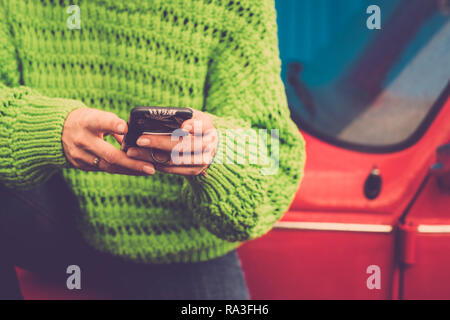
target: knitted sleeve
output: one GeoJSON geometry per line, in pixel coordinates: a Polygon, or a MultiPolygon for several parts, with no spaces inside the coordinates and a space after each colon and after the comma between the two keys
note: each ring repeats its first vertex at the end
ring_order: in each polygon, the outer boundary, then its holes
{"type": "Polygon", "coordinates": [[[213,115],[213,120],[219,132],[219,145],[217,153],[205,176],[189,177],[187,190],[188,202],[198,222],[218,237],[230,241],[243,241],[253,239],[266,233],[288,208],[298,188],[302,176],[305,159],[304,141],[290,116],[283,84],[280,77],[281,65],[278,48],[276,17],[273,0],[240,1],[238,5],[230,9],[224,20],[224,31],[218,31],[220,39],[212,57],[206,86],[205,111],[213,115]],[[267,141],[265,149],[264,135],[267,141]],[[264,130],[269,134],[268,138],[264,130]]]}
{"type": "Polygon", "coordinates": [[[20,86],[20,65],[16,55],[14,40],[9,31],[5,6],[1,5],[0,10],[0,183],[13,188],[30,188],[43,182],[48,178],[59,168],[67,164],[61,144],[61,137],[64,121],[68,114],[76,108],[84,106],[81,102],[66,99],[48,98],[29,88],[20,86]]]}

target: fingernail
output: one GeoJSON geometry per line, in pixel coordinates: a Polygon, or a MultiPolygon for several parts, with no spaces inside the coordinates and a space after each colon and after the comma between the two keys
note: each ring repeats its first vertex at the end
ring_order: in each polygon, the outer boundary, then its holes
{"type": "Polygon", "coordinates": [[[147,174],[151,175],[155,173],[155,171],[152,167],[148,166],[144,166],[143,169],[143,171],[147,174]]]}
{"type": "Polygon", "coordinates": [[[137,142],[138,145],[141,146],[148,146],[150,144],[150,140],[148,139],[139,139],[137,142]]]}
{"type": "Polygon", "coordinates": [[[121,125],[118,125],[117,129],[119,133],[123,133],[125,130],[125,125],[123,124],[119,124],[121,125]]]}
{"type": "Polygon", "coordinates": [[[137,151],[133,149],[129,149],[127,153],[127,156],[131,157],[135,157],[138,156],[138,152],[137,151]]]}

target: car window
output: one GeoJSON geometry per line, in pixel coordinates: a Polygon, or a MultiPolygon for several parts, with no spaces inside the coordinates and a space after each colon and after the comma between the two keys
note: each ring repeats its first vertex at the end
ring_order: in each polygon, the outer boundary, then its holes
{"type": "MultiPolygon", "coordinates": [[[[413,135],[443,94],[447,93],[450,76],[450,20],[447,9],[437,0],[400,0],[378,1],[382,17],[380,30],[369,30],[366,25],[367,16],[365,8],[366,1],[351,1],[321,0],[310,8],[313,16],[309,21],[296,20],[295,24],[282,14],[293,14],[281,4],[277,4],[280,36],[280,50],[283,62],[283,77],[292,114],[299,124],[318,134],[351,144],[378,147],[400,144],[413,135]],[[338,12],[341,18],[333,24],[332,12],[338,12]],[[336,1],[342,5],[337,11],[330,10],[336,7],[336,1]],[[286,46],[287,38],[296,45],[286,46]],[[296,38],[296,30],[301,30],[296,38]]],[[[310,0],[299,0],[304,4],[310,0]]]]}

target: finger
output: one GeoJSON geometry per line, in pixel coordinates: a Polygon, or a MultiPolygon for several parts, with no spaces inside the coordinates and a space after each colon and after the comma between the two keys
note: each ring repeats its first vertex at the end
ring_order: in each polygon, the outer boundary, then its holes
{"type": "Polygon", "coordinates": [[[108,172],[114,174],[119,174],[137,176],[149,175],[144,173],[130,170],[122,169],[124,168],[114,165],[110,164],[87,151],[84,151],[85,155],[82,159],[75,160],[77,164],[77,168],[86,171],[94,171],[92,172],[101,171],[108,172]],[[95,159],[98,159],[98,164],[95,163],[95,159]]]}
{"type": "Polygon", "coordinates": [[[99,110],[94,110],[85,116],[87,117],[87,125],[86,123],[87,128],[95,132],[100,132],[121,134],[125,134],[127,131],[127,123],[123,120],[113,113],[99,110]]]}
{"type": "Polygon", "coordinates": [[[117,141],[121,146],[124,138],[124,135],[112,134],[116,141],[117,141]]]}
{"type": "Polygon", "coordinates": [[[75,168],[81,170],[91,172],[95,172],[102,171],[98,168],[95,168],[83,162],[76,162],[76,164],[75,168]]]}
{"type": "Polygon", "coordinates": [[[125,153],[117,149],[113,146],[107,142],[101,139],[94,139],[89,145],[88,150],[96,155],[103,160],[107,162],[108,165],[103,165],[106,169],[104,171],[114,173],[118,170],[117,167],[122,167],[122,169],[130,170],[136,173],[145,173],[148,175],[154,174],[155,170],[152,164],[142,161],[132,159],[127,157],[125,153]]]}
{"type": "Polygon", "coordinates": [[[213,158],[214,150],[210,148],[201,153],[186,153],[171,152],[156,150],[153,151],[153,157],[152,154],[152,149],[140,148],[131,148],[127,151],[127,155],[131,158],[148,162],[159,164],[170,156],[170,160],[163,165],[187,165],[200,166],[207,165],[211,163],[213,158]],[[167,155],[160,155],[161,152],[165,152],[167,155]],[[155,156],[157,160],[161,158],[160,162],[154,160],[155,156]]]}
{"type": "Polygon", "coordinates": [[[81,161],[78,161],[74,160],[75,168],[78,169],[85,171],[101,171],[98,167],[94,167],[90,165],[85,162],[81,161]]]}
{"type": "Polygon", "coordinates": [[[212,134],[207,134],[209,135],[199,136],[190,135],[188,136],[178,137],[170,135],[164,136],[153,135],[153,136],[148,135],[144,135],[140,137],[137,141],[137,146],[144,148],[153,148],[161,150],[171,152],[173,151],[178,152],[192,152],[197,153],[202,152],[209,147],[214,146],[217,140],[216,136],[212,134]]]}
{"type": "Polygon", "coordinates": [[[206,166],[199,166],[195,167],[185,166],[165,166],[155,165],[155,168],[159,171],[166,173],[179,175],[186,176],[197,176],[205,173],[206,166]]]}
{"type": "Polygon", "coordinates": [[[100,159],[99,166],[98,164],[99,170],[113,174],[127,175],[134,176],[146,176],[150,175],[146,173],[127,169],[117,165],[111,164],[105,161],[100,159]]]}
{"type": "Polygon", "coordinates": [[[203,133],[214,128],[214,126],[212,122],[208,116],[208,118],[204,117],[200,117],[202,118],[194,118],[184,121],[181,127],[184,130],[188,131],[189,133],[198,135],[203,133]]]}
{"type": "Polygon", "coordinates": [[[136,172],[129,171],[125,173],[126,170],[122,170],[122,169],[116,166],[110,164],[88,151],[81,149],[76,151],[76,158],[74,159],[77,163],[77,168],[86,171],[103,171],[111,173],[119,173],[132,175],[136,175],[136,172]]]}
{"type": "Polygon", "coordinates": [[[97,171],[99,170],[97,166],[95,164],[95,160],[96,156],[93,154],[81,148],[77,148],[75,151],[71,152],[70,157],[75,164],[78,169],[81,169],[87,171],[97,171]]]}

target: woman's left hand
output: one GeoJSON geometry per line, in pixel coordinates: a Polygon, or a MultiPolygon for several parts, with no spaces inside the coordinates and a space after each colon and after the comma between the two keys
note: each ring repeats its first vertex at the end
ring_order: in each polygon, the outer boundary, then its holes
{"type": "Polygon", "coordinates": [[[199,111],[193,110],[193,117],[182,124],[181,128],[184,132],[184,137],[180,129],[176,131],[173,135],[142,135],[137,141],[138,148],[131,148],[127,151],[127,155],[131,158],[146,161],[154,164],[155,169],[162,172],[176,174],[186,176],[194,176],[202,174],[206,174],[206,170],[213,159],[217,148],[217,132],[209,115],[199,111]]]}

